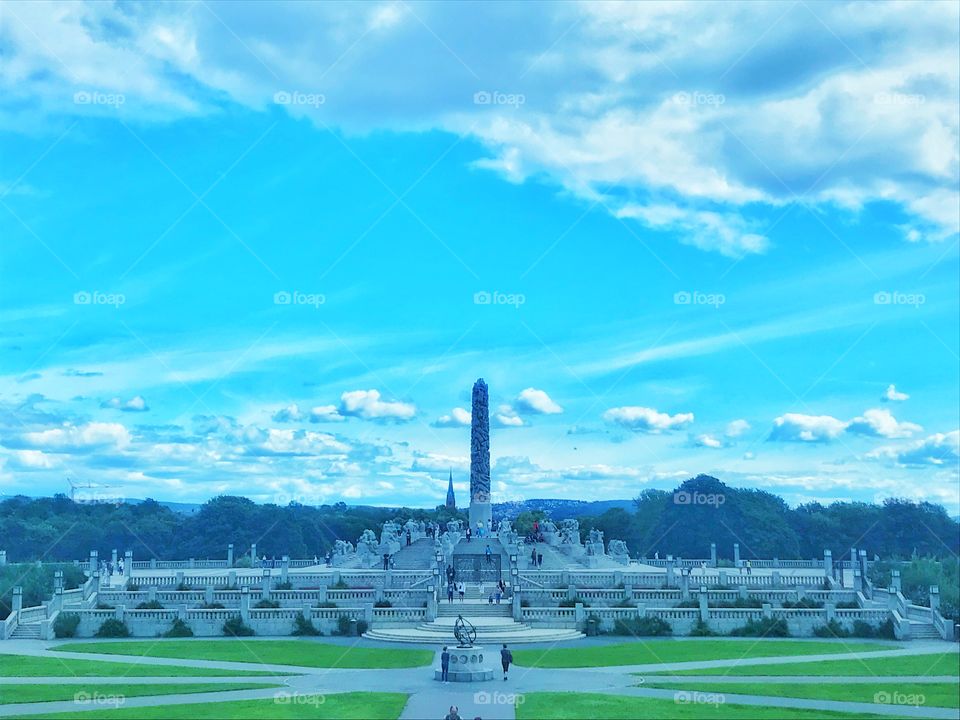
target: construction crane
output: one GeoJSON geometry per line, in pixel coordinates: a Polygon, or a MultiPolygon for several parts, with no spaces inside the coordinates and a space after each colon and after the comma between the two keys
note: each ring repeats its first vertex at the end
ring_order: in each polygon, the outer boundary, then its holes
{"type": "MultiPolygon", "coordinates": [[[[70,499],[74,502],[78,502],[76,494],[78,490],[101,490],[113,488],[115,486],[94,483],[90,482],[84,483],[74,483],[71,478],[67,477],[67,481],[70,486],[70,499]]],[[[105,503],[114,502],[115,500],[105,494],[101,495],[98,499],[93,491],[88,494],[92,497],[84,499],[81,491],[81,498],[80,502],[101,502],[105,503]]]]}

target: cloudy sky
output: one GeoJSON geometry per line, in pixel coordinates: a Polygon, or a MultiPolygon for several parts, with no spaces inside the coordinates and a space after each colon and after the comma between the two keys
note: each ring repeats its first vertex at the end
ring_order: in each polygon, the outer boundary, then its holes
{"type": "Polygon", "coordinates": [[[470,386],[481,375],[491,385],[493,488],[499,497],[626,498],[706,471],[732,484],[777,491],[789,500],[928,498],[958,512],[958,333],[958,93],[958,3],[399,3],[3,3],[0,15],[0,494],[65,492],[67,479],[106,486],[103,494],[198,502],[222,492],[275,501],[437,504],[451,468],[462,498],[467,484],[470,386]]]}

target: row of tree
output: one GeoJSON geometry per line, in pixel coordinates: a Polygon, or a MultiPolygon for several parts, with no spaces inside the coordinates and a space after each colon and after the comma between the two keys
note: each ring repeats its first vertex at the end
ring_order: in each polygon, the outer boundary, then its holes
{"type": "MultiPolygon", "coordinates": [[[[836,560],[846,557],[852,545],[884,558],[956,557],[960,548],[958,525],[941,506],[891,499],[880,505],[861,503],[808,504],[791,509],[781,498],[766,491],[730,488],[715,478],[702,475],[685,482],[673,492],[647,489],[636,498],[632,511],[619,508],[579,520],[583,533],[594,527],[603,531],[606,539],[625,539],[632,555],[672,554],[690,558],[708,557],[711,543],[716,543],[721,558],[732,559],[734,543],[739,543],[742,558],[815,558],[830,548],[836,560]]],[[[0,503],[0,549],[6,549],[10,561],[66,561],[85,557],[94,548],[105,559],[112,549],[133,551],[136,558],[226,558],[226,544],[233,542],[238,557],[256,542],[259,555],[321,558],[339,538],[355,542],[365,528],[378,530],[385,520],[411,518],[444,522],[454,517],[466,521],[466,514],[440,506],[433,510],[399,508],[349,507],[342,503],[317,507],[260,505],[241,497],[216,497],[191,514],[178,513],[152,500],[130,505],[81,505],[63,496],[43,499],[15,498],[0,503]]],[[[522,535],[529,534],[540,512],[523,512],[513,522],[522,535]]]]}

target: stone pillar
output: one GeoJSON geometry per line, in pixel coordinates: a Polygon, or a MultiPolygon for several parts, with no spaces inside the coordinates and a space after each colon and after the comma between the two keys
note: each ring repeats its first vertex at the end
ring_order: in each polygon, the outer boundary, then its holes
{"type": "Polygon", "coordinates": [[[185,584],[184,581],[184,571],[176,571],[175,576],[175,588],[185,584]]]}
{"type": "Polygon", "coordinates": [[[250,610],[250,592],[249,587],[245,586],[241,588],[240,595],[240,614],[243,621],[245,623],[249,622],[250,610]]]}
{"type": "Polygon", "coordinates": [[[204,589],[204,600],[207,605],[213,604],[214,600],[214,590],[213,586],[208,584],[204,589]]]}
{"type": "Polygon", "coordinates": [[[227,549],[227,568],[233,567],[234,563],[234,544],[229,542],[227,549]]]}
{"type": "Polygon", "coordinates": [[[101,590],[101,584],[103,580],[99,571],[97,571],[92,574],[92,577],[94,580],[93,586],[95,591],[98,592],[101,590]]]}
{"type": "Polygon", "coordinates": [[[726,587],[728,584],[728,578],[726,570],[720,570],[719,575],[719,585],[726,587]]]}
{"type": "Polygon", "coordinates": [[[825,611],[826,622],[828,623],[831,621],[836,619],[836,604],[827,602],[824,607],[825,611]]]}
{"type": "Polygon", "coordinates": [[[763,618],[768,619],[772,617],[772,605],[769,603],[763,603],[762,608],[763,618]]]}
{"type": "Polygon", "coordinates": [[[375,602],[379,602],[384,600],[384,588],[380,586],[375,586],[374,591],[374,598],[375,602]]]}
{"type": "Polygon", "coordinates": [[[823,565],[824,573],[828,576],[832,576],[833,572],[833,568],[832,551],[826,548],[823,552],[823,565]]]}
{"type": "Polygon", "coordinates": [[[672,555],[667,555],[666,572],[666,583],[668,588],[671,588],[675,586],[674,581],[674,560],[672,555]]]}
{"type": "Polygon", "coordinates": [[[59,588],[62,592],[63,586],[63,571],[56,570],[54,576],[54,592],[59,588]]]}
{"type": "Polygon", "coordinates": [[[567,593],[566,600],[572,600],[576,599],[577,595],[577,590],[575,585],[571,584],[567,586],[567,593]]]}
{"type": "Polygon", "coordinates": [[[681,599],[684,600],[690,600],[689,583],[689,574],[685,573],[681,571],[680,579],[681,599]]]}
{"type": "Polygon", "coordinates": [[[868,559],[866,550],[860,550],[860,567],[864,577],[868,577],[868,559]]]}
{"type": "Polygon", "coordinates": [[[177,606],[177,613],[178,619],[185,622],[187,614],[188,608],[187,604],[182,604],[177,606]]]}
{"type": "Polygon", "coordinates": [[[436,585],[430,585],[429,590],[426,612],[426,619],[429,623],[436,619],[438,612],[437,587],[436,585]]]}
{"type": "Polygon", "coordinates": [[[89,557],[89,563],[88,567],[91,574],[97,571],[99,562],[98,559],[98,551],[91,549],[89,557]]]}
{"type": "Polygon", "coordinates": [[[156,601],[157,597],[157,585],[150,585],[148,588],[148,602],[152,602],[156,601]]]}
{"type": "Polygon", "coordinates": [[[130,550],[125,551],[124,564],[124,573],[123,577],[126,579],[132,579],[133,563],[133,552],[134,551],[130,550]]]}
{"type": "Polygon", "coordinates": [[[512,589],[512,595],[511,599],[512,609],[512,616],[515,621],[522,622],[521,588],[519,585],[515,585],[512,589]]]}
{"type": "Polygon", "coordinates": [[[119,605],[115,606],[114,616],[118,621],[123,622],[125,615],[125,605],[121,604],[117,604],[119,605]]]}
{"type": "Polygon", "coordinates": [[[939,611],[940,603],[940,593],[939,586],[930,586],[929,591],[929,603],[932,611],[939,611]]]}
{"type": "Polygon", "coordinates": [[[706,585],[701,585],[698,599],[699,601],[699,609],[701,621],[706,622],[709,620],[708,593],[706,585]]]}
{"type": "Polygon", "coordinates": [[[742,599],[748,599],[748,594],[747,587],[743,585],[739,585],[737,589],[738,591],[738,597],[742,599]]]}
{"type": "Polygon", "coordinates": [[[577,602],[574,607],[575,611],[575,622],[578,628],[582,627],[582,624],[586,621],[586,616],[585,609],[583,603],[577,602]]]}
{"type": "Polygon", "coordinates": [[[850,551],[850,555],[851,569],[856,569],[858,565],[859,560],[859,556],[856,547],[851,547],[850,551]]]}
{"type": "Polygon", "coordinates": [[[288,583],[288,576],[290,559],[288,555],[283,555],[281,562],[281,583],[288,583]]]}
{"type": "Polygon", "coordinates": [[[778,557],[773,557],[772,562],[772,567],[777,568],[781,567],[780,566],[778,557]]]}
{"type": "Polygon", "coordinates": [[[624,587],[623,597],[624,601],[629,602],[633,602],[633,586],[630,584],[625,584],[624,587]]]}
{"type": "Polygon", "coordinates": [[[23,591],[21,586],[15,586],[13,589],[13,595],[12,600],[11,611],[15,613],[22,609],[22,593],[23,591]]]}
{"type": "Polygon", "coordinates": [[[363,608],[363,618],[367,623],[370,628],[373,622],[374,616],[374,608],[373,603],[366,603],[363,608]]]}
{"type": "Polygon", "coordinates": [[[156,569],[157,565],[157,560],[155,557],[151,557],[149,561],[150,565],[150,569],[156,569]]]}
{"type": "Polygon", "coordinates": [[[7,562],[7,554],[5,550],[0,550],[0,567],[6,566],[7,562]]]}
{"type": "Polygon", "coordinates": [[[230,570],[228,573],[228,587],[231,589],[235,589],[237,586],[237,574],[235,570],[230,570]]]}
{"type": "Polygon", "coordinates": [[[710,566],[716,568],[718,563],[717,562],[717,548],[716,543],[710,543],[710,566]]]}
{"type": "Polygon", "coordinates": [[[891,589],[902,592],[902,588],[901,573],[899,570],[891,570],[891,589]]]}
{"type": "Polygon", "coordinates": [[[887,600],[887,606],[889,610],[894,610],[898,608],[899,602],[896,589],[892,587],[888,589],[887,600]]]}
{"type": "Polygon", "coordinates": [[[117,564],[118,560],[118,551],[115,547],[111,552],[111,562],[115,565],[117,564]]]}
{"type": "Polygon", "coordinates": [[[195,569],[195,558],[189,558],[188,561],[188,569],[195,569]]]}
{"type": "Polygon", "coordinates": [[[318,604],[327,603],[327,586],[323,584],[319,586],[317,593],[317,598],[318,604]]]}
{"type": "Polygon", "coordinates": [[[779,571],[775,570],[772,573],[772,579],[771,581],[773,586],[779,586],[781,583],[781,579],[779,571]]]}
{"type": "Polygon", "coordinates": [[[854,568],[853,573],[853,587],[856,592],[863,592],[863,578],[861,572],[859,568],[854,568]]]}
{"type": "Polygon", "coordinates": [[[740,547],[739,543],[734,543],[733,547],[734,551],[734,566],[738,568],[741,567],[740,547]]]}
{"type": "Polygon", "coordinates": [[[258,563],[257,550],[257,543],[252,543],[250,552],[251,562],[251,567],[257,567],[258,563]]]}
{"type": "Polygon", "coordinates": [[[270,599],[271,588],[270,577],[270,569],[264,569],[262,576],[262,582],[261,599],[270,599]]]}
{"type": "Polygon", "coordinates": [[[51,602],[47,605],[46,616],[49,617],[53,613],[62,609],[62,599],[63,589],[61,585],[60,587],[54,587],[54,593],[51,602]]]}

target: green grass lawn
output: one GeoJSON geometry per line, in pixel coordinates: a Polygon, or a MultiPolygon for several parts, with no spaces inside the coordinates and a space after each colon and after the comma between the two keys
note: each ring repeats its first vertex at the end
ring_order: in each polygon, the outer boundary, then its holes
{"type": "Polygon", "coordinates": [[[178,677],[182,676],[207,677],[274,676],[284,674],[270,671],[246,671],[159,665],[143,663],[115,662],[68,658],[27,656],[0,654],[0,677],[136,677],[178,677]]]}
{"type": "Polygon", "coordinates": [[[860,643],[845,644],[813,641],[774,640],[761,642],[733,640],[699,640],[683,641],[651,639],[614,644],[537,650],[513,650],[515,661],[518,665],[548,668],[575,667],[590,667],[649,664],[779,656],[793,656],[864,651],[879,651],[898,648],[887,645],[860,643]]]}
{"type": "Polygon", "coordinates": [[[283,640],[246,641],[236,640],[213,641],[209,640],[161,640],[143,642],[68,643],[51,649],[71,652],[117,654],[138,656],[288,665],[324,668],[354,668],[358,669],[419,667],[430,664],[434,654],[429,650],[357,647],[309,641],[283,640]]]}
{"type": "Polygon", "coordinates": [[[527,693],[523,703],[516,706],[516,720],[582,720],[586,718],[602,718],[606,720],[687,720],[701,720],[706,717],[715,720],[818,720],[822,719],[857,720],[861,718],[879,718],[879,715],[727,704],[678,704],[672,700],[588,693],[527,693]]]}
{"type": "MultiPolygon", "coordinates": [[[[273,699],[176,705],[138,708],[127,707],[116,710],[101,710],[96,713],[96,717],[136,720],[190,720],[201,719],[262,720],[266,718],[281,720],[398,720],[407,700],[407,695],[400,693],[365,693],[355,692],[323,696],[300,696],[297,701],[279,702],[273,699]]],[[[31,715],[30,718],[76,718],[77,714],[72,712],[43,715],[31,715]]]]}
{"type": "Polygon", "coordinates": [[[897,705],[915,704],[920,706],[956,708],[960,707],[960,687],[955,683],[899,683],[883,682],[855,684],[843,683],[794,684],[786,683],[678,683],[647,681],[641,686],[713,693],[755,695],[872,703],[878,701],[875,696],[884,692],[888,698],[901,698],[897,705]],[[908,700],[908,696],[913,696],[913,700],[908,700]]]}
{"type": "Polygon", "coordinates": [[[809,675],[815,676],[959,676],[958,665],[960,658],[956,652],[884,658],[868,658],[860,660],[836,660],[802,663],[743,665],[733,667],[715,668],[695,670],[659,671],[660,674],[683,675],[775,676],[809,675]]]}
{"type": "MultiPolygon", "coordinates": [[[[69,684],[65,685],[42,684],[38,685],[0,685],[0,704],[58,701],[69,700],[114,697],[120,698],[142,696],[214,692],[284,687],[280,685],[264,683],[223,683],[145,684],[113,684],[105,685],[94,682],[88,685],[69,684]]],[[[95,705],[91,703],[90,708],[104,708],[104,704],[95,705]]],[[[78,705],[78,710],[84,709],[84,705],[78,705]]]]}

